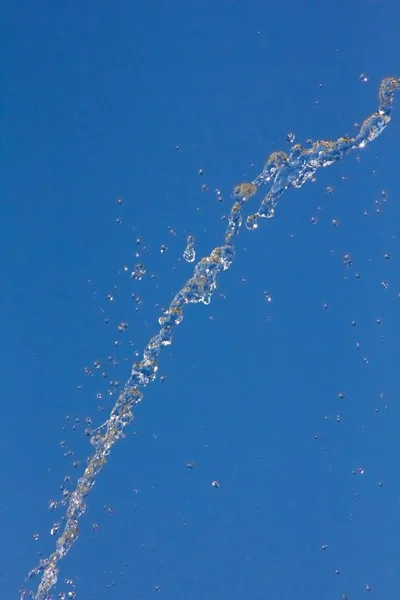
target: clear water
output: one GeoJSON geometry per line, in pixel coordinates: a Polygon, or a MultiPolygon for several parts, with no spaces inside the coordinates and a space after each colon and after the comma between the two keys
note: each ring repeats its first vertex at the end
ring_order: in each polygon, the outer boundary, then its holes
{"type": "MultiPolygon", "coordinates": [[[[64,530],[57,539],[55,551],[30,572],[27,579],[40,575],[41,579],[36,593],[23,588],[20,599],[51,600],[50,590],[56,585],[59,570],[58,563],[69,551],[79,537],[79,520],[86,510],[86,499],[107,459],[113,445],[124,436],[124,429],[133,419],[133,407],[143,400],[142,389],[156,378],[158,369],[158,358],[162,349],[172,343],[173,327],[182,323],[185,304],[198,303],[209,304],[216,288],[219,274],[230,268],[235,258],[234,241],[243,224],[243,207],[266,183],[270,186],[257,211],[246,218],[246,227],[251,230],[257,228],[261,219],[273,217],[278,202],[283,193],[290,188],[299,188],[314,175],[319,168],[328,166],[340,160],[352,150],[361,149],[381,134],[390,121],[394,96],[400,85],[400,79],[387,78],[382,81],[379,91],[379,106],[377,111],[364,120],[357,135],[353,137],[342,137],[335,141],[317,141],[308,149],[296,144],[292,146],[289,154],[282,152],[275,152],[270,155],[261,174],[252,183],[240,183],[233,189],[234,203],[231,209],[223,243],[195,265],[193,275],[177,293],[168,308],[159,319],[160,328],[157,334],[150,339],[143,352],[143,359],[133,365],[131,374],[106,421],[92,433],[90,440],[94,450],[88,461],[85,471],[78,481],[76,488],[69,496],[64,530]]],[[[195,262],[194,239],[189,235],[184,257],[189,262],[195,262]]],[[[138,278],[142,273],[141,265],[137,265],[138,278]]]]}

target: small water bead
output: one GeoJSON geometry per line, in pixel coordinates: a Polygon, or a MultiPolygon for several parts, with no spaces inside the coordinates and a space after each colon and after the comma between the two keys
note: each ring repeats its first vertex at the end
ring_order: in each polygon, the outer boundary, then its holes
{"type": "Polygon", "coordinates": [[[369,590],[370,592],[372,588],[370,584],[366,584],[365,586],[365,590],[369,592],[369,590]]]}
{"type": "Polygon", "coordinates": [[[343,399],[345,398],[345,393],[342,391],[338,393],[338,398],[343,399]]]}
{"type": "Polygon", "coordinates": [[[389,253],[385,253],[384,255],[384,259],[389,260],[391,259],[391,254],[389,253]]]}
{"type": "Polygon", "coordinates": [[[143,278],[146,273],[146,269],[144,265],[141,263],[139,263],[135,265],[134,269],[131,274],[131,278],[133,279],[140,280],[143,278]]]}
{"type": "Polygon", "coordinates": [[[171,227],[167,228],[169,229],[169,232],[171,236],[176,236],[176,230],[171,227]]]}
{"type": "Polygon", "coordinates": [[[326,193],[328,194],[332,194],[334,191],[334,186],[330,185],[329,184],[326,188],[326,193]]]}
{"type": "Polygon", "coordinates": [[[264,298],[267,303],[271,303],[272,301],[272,297],[268,291],[264,291],[264,298]]]}
{"type": "Polygon", "coordinates": [[[218,188],[214,191],[216,191],[217,199],[218,202],[222,202],[223,200],[223,198],[220,190],[218,188]]]}
{"type": "Polygon", "coordinates": [[[385,280],[383,280],[382,282],[381,280],[381,285],[384,289],[388,289],[389,285],[389,282],[385,280]]]}
{"type": "Polygon", "coordinates": [[[168,250],[168,247],[164,244],[162,244],[160,248],[160,252],[163,254],[164,253],[168,250]]]}
{"type": "Polygon", "coordinates": [[[211,485],[213,486],[211,487],[217,488],[221,487],[220,486],[219,482],[216,480],[214,480],[211,485]]]}
{"type": "Polygon", "coordinates": [[[359,77],[359,78],[363,83],[367,83],[368,81],[368,77],[363,73],[361,73],[359,77]]]}
{"type": "Polygon", "coordinates": [[[166,375],[162,375],[161,377],[160,375],[160,380],[161,382],[165,382],[167,380],[167,376],[166,375]]]}
{"type": "Polygon", "coordinates": [[[351,266],[353,261],[352,260],[352,256],[349,254],[345,254],[343,258],[343,264],[348,267],[350,267],[351,266]]]}
{"type": "Polygon", "coordinates": [[[200,168],[198,171],[198,173],[201,177],[202,176],[204,175],[204,169],[200,168]]]}
{"type": "Polygon", "coordinates": [[[193,235],[188,235],[186,245],[186,247],[183,254],[183,257],[185,261],[190,263],[194,262],[196,257],[195,246],[195,239],[193,235]]]}
{"type": "Polygon", "coordinates": [[[293,143],[295,140],[295,134],[291,132],[289,134],[288,132],[287,138],[286,138],[289,143],[293,143]]]}
{"type": "Polygon", "coordinates": [[[328,547],[328,546],[327,544],[323,544],[322,546],[321,544],[321,550],[325,551],[328,547]]]}
{"type": "Polygon", "coordinates": [[[61,524],[60,522],[55,522],[50,530],[50,535],[53,536],[57,534],[61,526],[61,524]]]}
{"type": "Polygon", "coordinates": [[[312,224],[317,224],[318,222],[318,218],[316,216],[312,216],[314,217],[311,217],[310,222],[312,224]]]}
{"type": "Polygon", "coordinates": [[[33,535],[33,539],[36,541],[38,541],[40,536],[39,537],[39,533],[34,533],[33,535]]]}
{"type": "Polygon", "coordinates": [[[338,227],[339,225],[339,220],[337,218],[333,218],[335,219],[332,219],[332,223],[333,227],[338,227]]]}
{"type": "Polygon", "coordinates": [[[117,204],[120,205],[124,204],[124,199],[122,198],[118,198],[117,200],[117,204]]]}
{"type": "Polygon", "coordinates": [[[202,191],[208,191],[209,187],[208,184],[203,184],[201,187],[202,191]]]}
{"type": "Polygon", "coordinates": [[[118,326],[117,328],[120,333],[124,332],[128,327],[128,323],[126,322],[121,322],[118,326]]]}
{"type": "Polygon", "coordinates": [[[139,237],[136,239],[137,246],[138,245],[142,245],[143,241],[143,239],[139,237]]]}
{"type": "Polygon", "coordinates": [[[196,466],[194,461],[190,461],[187,463],[187,467],[190,469],[194,469],[195,467],[196,466]]]}

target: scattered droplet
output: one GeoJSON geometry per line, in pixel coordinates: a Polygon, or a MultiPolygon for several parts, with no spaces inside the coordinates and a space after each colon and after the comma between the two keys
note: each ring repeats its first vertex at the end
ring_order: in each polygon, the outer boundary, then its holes
{"type": "Polygon", "coordinates": [[[350,254],[345,254],[343,258],[343,264],[349,267],[352,265],[352,258],[350,254]]]}
{"type": "Polygon", "coordinates": [[[194,469],[195,467],[195,463],[194,461],[190,461],[187,463],[187,467],[190,469],[194,469]]]}
{"type": "Polygon", "coordinates": [[[168,247],[164,244],[162,244],[160,248],[160,252],[163,253],[165,253],[168,249],[168,247]]]}
{"type": "Polygon", "coordinates": [[[337,218],[333,218],[335,219],[332,219],[332,223],[333,227],[338,227],[339,225],[339,220],[337,218]]]}
{"type": "Polygon", "coordinates": [[[264,291],[264,298],[267,303],[271,303],[272,301],[272,297],[268,291],[264,291]]]}
{"type": "Polygon", "coordinates": [[[289,134],[288,132],[287,138],[286,138],[289,143],[293,143],[295,140],[295,134],[291,132],[289,134]]]}
{"type": "Polygon", "coordinates": [[[198,171],[198,173],[200,176],[204,175],[204,169],[200,168],[198,171]]]}
{"type": "Polygon", "coordinates": [[[146,269],[143,264],[139,263],[135,265],[134,269],[131,274],[131,278],[133,279],[140,280],[142,279],[146,272],[146,269]]]}
{"type": "Polygon", "coordinates": [[[361,73],[359,77],[359,78],[363,83],[367,83],[368,81],[368,77],[363,73],[361,73]]]}
{"type": "Polygon", "coordinates": [[[125,203],[124,202],[123,198],[118,198],[117,200],[117,204],[121,205],[125,203]]]}
{"type": "Polygon", "coordinates": [[[216,480],[214,480],[211,485],[213,486],[211,487],[217,488],[221,487],[220,486],[219,482],[216,480]]]}
{"type": "Polygon", "coordinates": [[[195,239],[193,235],[188,235],[187,240],[187,244],[183,254],[183,257],[185,261],[190,263],[194,262],[196,257],[195,246],[195,239]]]}
{"type": "Polygon", "coordinates": [[[202,191],[208,191],[209,187],[208,184],[203,184],[201,187],[202,191]]]}
{"type": "Polygon", "coordinates": [[[329,184],[326,188],[326,193],[328,194],[332,194],[334,190],[334,186],[330,185],[329,184]]]}

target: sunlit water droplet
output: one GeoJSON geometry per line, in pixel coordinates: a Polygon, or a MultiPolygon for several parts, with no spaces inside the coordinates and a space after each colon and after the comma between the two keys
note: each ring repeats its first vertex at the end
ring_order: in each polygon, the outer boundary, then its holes
{"type": "Polygon", "coordinates": [[[195,239],[193,235],[188,235],[187,240],[187,244],[183,254],[183,257],[185,261],[190,263],[194,262],[196,257],[195,246],[195,239]]]}

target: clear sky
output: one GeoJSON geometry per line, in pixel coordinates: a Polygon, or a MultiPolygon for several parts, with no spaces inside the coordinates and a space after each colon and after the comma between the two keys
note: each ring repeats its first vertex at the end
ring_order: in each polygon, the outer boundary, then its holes
{"type": "MultiPolygon", "coordinates": [[[[289,0],[284,3],[218,0],[17,2],[3,3],[0,21],[2,72],[2,178],[0,233],[2,376],[0,543],[0,600],[16,599],[29,571],[53,551],[65,506],[49,512],[49,500],[60,501],[63,487],[72,490],[92,449],[84,431],[103,422],[148,339],[158,331],[157,319],[194,268],[182,259],[188,233],[194,236],[197,259],[222,243],[234,185],[255,178],[272,150],[289,150],[288,134],[300,142],[356,134],[354,126],[378,108],[377,94],[382,77],[400,77],[400,6],[397,0],[289,0]],[[147,270],[141,281],[130,277],[138,263],[147,270]]],[[[398,165],[400,130],[400,95],[387,130],[367,148],[316,174],[316,181],[284,195],[274,217],[252,232],[243,228],[237,240],[237,258],[231,269],[222,275],[210,306],[190,305],[169,349],[160,356],[159,378],[148,387],[123,440],[116,445],[89,498],[78,541],[61,564],[57,593],[75,592],[78,599],[115,600],[244,600],[352,600],[366,597],[399,599],[399,405],[398,363],[400,326],[399,225],[400,221],[398,165]]],[[[253,198],[246,215],[259,206],[253,198]]],[[[28,586],[37,589],[38,576],[28,586]]]]}

